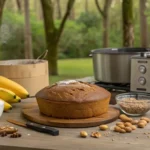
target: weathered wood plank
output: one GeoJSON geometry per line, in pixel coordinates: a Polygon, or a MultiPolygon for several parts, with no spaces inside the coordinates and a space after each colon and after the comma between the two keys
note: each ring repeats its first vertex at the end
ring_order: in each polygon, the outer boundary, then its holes
{"type": "MultiPolygon", "coordinates": [[[[15,105],[15,108],[8,113],[4,113],[2,117],[0,119],[0,126],[6,125],[10,125],[18,128],[20,133],[22,133],[22,137],[20,138],[14,138],[4,137],[0,137],[0,150],[30,150],[39,149],[46,150],[44,149],[51,150],[77,150],[75,149],[90,150],[92,149],[97,150],[103,149],[120,150],[132,150],[134,149],[139,150],[143,149],[145,150],[149,150],[150,146],[150,133],[150,124],[149,124],[143,129],[138,129],[134,131],[131,133],[121,134],[111,131],[107,138],[104,134],[109,131],[100,131],[102,135],[102,137],[98,139],[97,139],[90,137],[90,133],[93,131],[99,131],[98,127],[84,128],[57,128],[61,131],[59,136],[52,136],[47,134],[41,133],[28,129],[14,125],[5,121],[8,118],[16,119],[22,121],[27,121],[20,115],[21,109],[21,108],[30,103],[35,102],[35,99],[27,99],[29,100],[24,100],[19,104],[15,105]],[[86,130],[88,132],[89,136],[86,138],[80,138],[78,133],[82,130],[86,130]]],[[[107,125],[112,129],[115,124],[117,121],[111,123],[107,125]]],[[[146,116],[150,117],[150,111],[146,116]]]]}

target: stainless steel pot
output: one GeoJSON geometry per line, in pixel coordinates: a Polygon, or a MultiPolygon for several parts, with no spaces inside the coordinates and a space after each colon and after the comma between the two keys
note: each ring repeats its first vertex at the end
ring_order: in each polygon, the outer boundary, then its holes
{"type": "Polygon", "coordinates": [[[142,53],[149,51],[149,49],[143,48],[107,48],[105,49],[99,49],[93,50],[92,49],[91,54],[93,58],[93,62],[94,74],[96,80],[104,82],[113,83],[130,83],[130,76],[131,60],[130,60],[133,55],[138,55],[142,53]]]}

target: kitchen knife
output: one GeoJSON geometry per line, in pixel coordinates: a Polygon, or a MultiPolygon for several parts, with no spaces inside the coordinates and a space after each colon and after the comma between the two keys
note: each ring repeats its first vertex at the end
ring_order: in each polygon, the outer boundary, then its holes
{"type": "Polygon", "coordinates": [[[53,135],[54,136],[60,135],[59,134],[59,130],[56,129],[48,126],[42,125],[35,123],[29,121],[25,123],[21,122],[11,119],[7,119],[7,121],[13,124],[28,128],[35,130],[39,132],[41,132],[53,135]]]}

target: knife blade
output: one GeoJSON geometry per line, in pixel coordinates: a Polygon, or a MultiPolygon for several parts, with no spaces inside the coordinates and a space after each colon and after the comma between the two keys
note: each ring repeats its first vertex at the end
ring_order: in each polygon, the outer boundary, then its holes
{"type": "Polygon", "coordinates": [[[41,132],[53,135],[54,136],[60,135],[59,134],[59,130],[48,126],[42,125],[28,121],[25,123],[11,119],[7,119],[7,121],[13,124],[27,128],[29,128],[39,132],[41,132]]]}

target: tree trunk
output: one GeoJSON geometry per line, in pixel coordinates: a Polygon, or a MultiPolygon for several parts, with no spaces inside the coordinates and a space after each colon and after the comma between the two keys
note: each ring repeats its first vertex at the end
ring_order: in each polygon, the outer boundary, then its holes
{"type": "Polygon", "coordinates": [[[109,43],[108,42],[108,31],[109,33],[108,29],[109,31],[108,21],[108,17],[104,16],[106,17],[103,17],[103,47],[108,47],[109,43]]]}
{"type": "Polygon", "coordinates": [[[58,75],[58,66],[57,61],[58,57],[57,53],[58,55],[57,50],[57,46],[58,44],[50,42],[48,45],[48,47],[50,51],[48,51],[48,57],[47,55],[48,60],[49,72],[50,75],[58,75]]]}
{"type": "Polygon", "coordinates": [[[103,47],[108,47],[109,43],[109,11],[112,1],[113,0],[106,0],[104,5],[104,9],[102,10],[98,2],[98,0],[95,0],[95,5],[96,3],[97,8],[103,19],[103,47]]]}
{"type": "Polygon", "coordinates": [[[39,0],[38,1],[37,3],[37,0],[34,0],[34,6],[35,12],[37,19],[39,19],[38,12],[38,6],[39,0]]]}
{"type": "Polygon", "coordinates": [[[0,0],[0,26],[2,22],[2,17],[4,5],[6,0],[0,0]]]}
{"type": "Polygon", "coordinates": [[[87,13],[89,11],[88,4],[88,0],[85,0],[85,12],[87,13]]]}
{"type": "Polygon", "coordinates": [[[123,0],[122,7],[123,23],[123,46],[126,47],[132,47],[134,43],[134,38],[133,23],[133,4],[132,0],[123,0]]]}
{"type": "Polygon", "coordinates": [[[60,4],[60,0],[56,0],[57,6],[57,10],[58,14],[57,12],[58,16],[57,14],[58,17],[56,18],[61,19],[62,17],[61,8],[60,4]]]}
{"type": "MultiPolygon", "coordinates": [[[[6,0],[0,0],[0,27],[1,27],[2,19],[3,12],[4,6],[6,0]]],[[[1,50],[1,46],[0,44],[0,48],[1,50]]],[[[0,34],[0,36],[1,36],[1,35],[0,34]]],[[[0,29],[1,29],[1,28],[0,28],[0,29]]]]}
{"type": "Polygon", "coordinates": [[[19,13],[22,13],[21,1],[20,0],[16,0],[17,6],[19,13]]]}
{"type": "Polygon", "coordinates": [[[48,57],[47,55],[49,67],[49,73],[52,75],[58,75],[57,59],[57,48],[62,32],[64,28],[65,23],[67,19],[70,14],[70,12],[73,6],[75,0],[68,0],[67,9],[65,14],[63,18],[59,28],[57,30],[54,24],[53,12],[53,8],[52,1],[50,0],[41,0],[42,7],[44,20],[45,32],[47,46],[48,52],[48,57]]]}
{"type": "Polygon", "coordinates": [[[48,52],[48,57],[47,55],[49,67],[49,73],[52,75],[56,75],[58,74],[57,69],[58,71],[57,62],[57,45],[58,43],[56,41],[56,29],[54,25],[53,12],[53,8],[52,1],[50,0],[41,0],[42,7],[43,9],[44,25],[45,27],[46,41],[48,52]]]}
{"type": "Polygon", "coordinates": [[[29,8],[29,0],[24,0],[24,4],[25,14],[25,28],[24,32],[25,42],[24,41],[25,45],[24,43],[25,49],[25,58],[28,59],[32,59],[33,58],[32,45],[32,39],[31,30],[30,23],[29,8]]]}
{"type": "Polygon", "coordinates": [[[139,0],[139,3],[140,7],[139,5],[140,9],[140,25],[141,39],[141,46],[143,47],[147,47],[148,45],[148,29],[147,18],[145,14],[146,8],[146,4],[147,0],[139,0]]]}
{"type": "Polygon", "coordinates": [[[70,13],[69,19],[71,20],[75,20],[75,8],[73,7],[70,13]]]}

